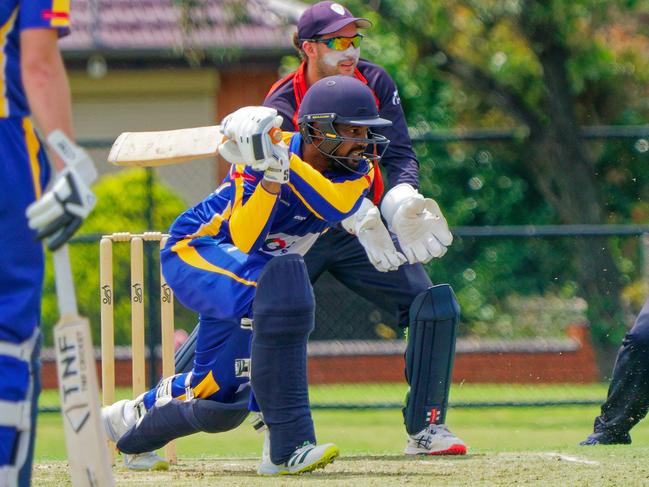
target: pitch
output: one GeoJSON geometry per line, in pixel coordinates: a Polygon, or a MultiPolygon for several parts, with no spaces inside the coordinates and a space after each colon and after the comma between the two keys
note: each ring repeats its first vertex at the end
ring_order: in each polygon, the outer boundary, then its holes
{"type": "MultiPolygon", "coordinates": [[[[588,434],[597,407],[482,408],[450,409],[449,425],[469,443],[469,454],[465,457],[407,457],[400,454],[405,440],[398,410],[332,411],[316,411],[314,417],[320,441],[335,441],[341,447],[342,457],[326,469],[298,478],[260,478],[255,473],[261,449],[261,437],[245,424],[235,431],[220,435],[201,434],[178,441],[179,463],[166,472],[132,472],[116,466],[115,477],[118,485],[162,485],[175,486],[206,485],[250,486],[311,485],[343,486],[444,485],[643,485],[649,477],[649,465],[645,462],[649,452],[649,429],[640,424],[633,432],[634,444],[627,446],[578,448],[577,443],[588,434]]],[[[67,485],[64,453],[53,448],[60,433],[60,416],[53,414],[40,416],[35,469],[34,485],[67,485]]]]}

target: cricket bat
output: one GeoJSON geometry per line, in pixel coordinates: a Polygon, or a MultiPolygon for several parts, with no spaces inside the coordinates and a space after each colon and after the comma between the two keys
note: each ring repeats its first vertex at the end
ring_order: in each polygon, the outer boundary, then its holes
{"type": "Polygon", "coordinates": [[[94,355],[89,324],[87,320],[78,314],[67,244],[53,253],[55,272],[55,277],[60,319],[54,329],[54,342],[60,397],[69,467],[73,487],[112,487],[114,483],[107,439],[101,423],[99,397],[94,355]]]}
{"type": "Polygon", "coordinates": [[[143,167],[154,167],[187,162],[193,160],[217,155],[223,137],[219,125],[163,131],[141,132],[124,132],[116,139],[109,153],[108,160],[111,164],[122,166],[143,167]]]}
{"type": "MultiPolygon", "coordinates": [[[[53,253],[56,289],[60,318],[54,329],[54,341],[59,389],[69,467],[73,487],[112,487],[114,483],[112,472],[112,458],[109,453],[107,439],[101,423],[99,397],[94,355],[89,324],[87,320],[79,316],[67,245],[64,245],[53,253]]],[[[66,164],[75,168],[88,185],[98,176],[93,163],[85,151],[73,143],[60,131],[54,131],[48,137],[48,144],[66,164]]]]}

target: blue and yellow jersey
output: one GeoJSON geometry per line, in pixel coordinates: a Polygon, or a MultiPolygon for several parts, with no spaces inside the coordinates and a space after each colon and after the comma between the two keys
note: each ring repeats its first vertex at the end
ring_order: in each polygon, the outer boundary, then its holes
{"type": "Polygon", "coordinates": [[[211,237],[233,244],[245,253],[261,252],[276,255],[290,252],[304,255],[322,232],[354,213],[359,207],[372,182],[374,170],[366,161],[362,163],[358,173],[320,173],[301,158],[301,137],[299,133],[284,132],[284,140],[289,143],[290,163],[290,181],[282,186],[279,195],[268,193],[260,183],[264,174],[242,165],[233,165],[227,176],[214,193],[200,203],[179,216],[169,230],[175,240],[211,237]]]}
{"type": "Polygon", "coordinates": [[[0,0],[0,118],[17,117],[23,117],[29,115],[29,110],[21,79],[20,68],[20,32],[29,29],[56,29],[61,37],[69,33],[70,0],[0,0]]]}

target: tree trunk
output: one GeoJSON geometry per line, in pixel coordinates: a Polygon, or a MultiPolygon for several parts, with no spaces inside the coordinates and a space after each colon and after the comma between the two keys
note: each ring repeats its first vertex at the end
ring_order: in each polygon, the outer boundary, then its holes
{"type": "MultiPolygon", "coordinates": [[[[582,142],[566,69],[568,57],[566,50],[561,46],[549,42],[539,53],[539,59],[543,67],[545,85],[548,92],[548,123],[530,135],[530,158],[525,162],[536,178],[539,189],[558,213],[563,223],[605,223],[603,209],[595,176],[595,167],[582,142]]],[[[618,346],[617,339],[624,327],[622,308],[619,298],[621,287],[621,278],[605,238],[576,238],[575,247],[575,256],[579,271],[578,282],[583,296],[588,302],[588,313],[594,337],[600,346],[618,346]]]]}

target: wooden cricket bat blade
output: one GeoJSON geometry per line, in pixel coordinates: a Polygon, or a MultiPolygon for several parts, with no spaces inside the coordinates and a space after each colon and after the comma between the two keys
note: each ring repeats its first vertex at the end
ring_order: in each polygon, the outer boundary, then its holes
{"type": "Polygon", "coordinates": [[[114,483],[106,435],[101,422],[98,388],[94,356],[89,325],[86,319],[72,314],[63,315],[54,329],[54,344],[65,437],[72,483],[73,487],[112,487],[114,483]]]}
{"type": "Polygon", "coordinates": [[[218,147],[223,139],[219,126],[198,127],[164,131],[140,132],[124,132],[115,140],[108,157],[108,162],[120,166],[145,167],[153,167],[188,162],[196,159],[214,156],[218,154],[218,147]]]}

